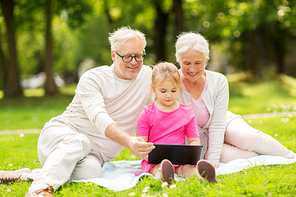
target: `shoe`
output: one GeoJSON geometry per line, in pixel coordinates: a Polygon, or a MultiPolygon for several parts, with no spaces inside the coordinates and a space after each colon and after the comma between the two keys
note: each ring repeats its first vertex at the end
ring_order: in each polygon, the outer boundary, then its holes
{"type": "Polygon", "coordinates": [[[21,179],[22,174],[25,173],[32,173],[32,171],[30,169],[26,168],[22,169],[13,171],[0,171],[0,183],[6,183],[4,184],[13,183],[16,181],[20,181],[21,179]]]}
{"type": "Polygon", "coordinates": [[[25,197],[54,197],[51,192],[53,191],[53,188],[50,186],[48,187],[47,188],[38,190],[32,193],[27,193],[26,192],[25,197]]]}
{"type": "Polygon", "coordinates": [[[167,182],[169,184],[173,183],[174,182],[175,182],[174,176],[175,172],[174,166],[172,164],[169,160],[165,159],[163,160],[162,161],[160,165],[160,178],[163,182],[167,182]]]}
{"type": "Polygon", "coordinates": [[[211,183],[217,183],[217,180],[214,166],[209,162],[205,160],[199,160],[197,163],[197,171],[202,179],[204,179],[211,183]]]}

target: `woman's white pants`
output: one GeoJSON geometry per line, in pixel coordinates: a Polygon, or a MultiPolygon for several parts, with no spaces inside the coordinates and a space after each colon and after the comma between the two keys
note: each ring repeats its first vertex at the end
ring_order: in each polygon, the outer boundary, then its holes
{"type": "Polygon", "coordinates": [[[223,147],[222,150],[220,160],[222,163],[226,163],[232,160],[237,159],[244,159],[252,157],[259,155],[268,155],[281,156],[287,158],[296,158],[296,154],[289,150],[271,136],[249,126],[241,117],[237,117],[231,121],[228,125],[226,129],[223,147]]]}

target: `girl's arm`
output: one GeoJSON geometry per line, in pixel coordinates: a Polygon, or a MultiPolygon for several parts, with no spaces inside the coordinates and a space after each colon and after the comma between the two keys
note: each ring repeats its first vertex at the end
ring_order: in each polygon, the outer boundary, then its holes
{"type": "Polygon", "coordinates": [[[143,138],[143,139],[146,143],[148,140],[148,136],[144,136],[138,135],[136,136],[139,137],[143,138]]]}
{"type": "Polygon", "coordinates": [[[200,145],[200,138],[199,137],[195,137],[193,138],[188,138],[188,144],[191,145],[200,145]]]}

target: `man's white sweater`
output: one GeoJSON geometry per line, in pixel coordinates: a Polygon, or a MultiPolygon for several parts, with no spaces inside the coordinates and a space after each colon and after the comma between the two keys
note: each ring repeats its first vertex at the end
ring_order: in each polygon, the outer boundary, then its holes
{"type": "Polygon", "coordinates": [[[66,110],[66,111],[58,118],[74,127],[78,132],[87,136],[92,143],[92,150],[100,152],[105,162],[114,159],[117,154],[121,151],[123,147],[105,136],[105,131],[108,126],[113,123],[116,123],[122,130],[131,135],[135,132],[138,117],[143,109],[150,101],[151,73],[151,68],[147,66],[143,66],[136,78],[132,80],[124,80],[117,77],[114,73],[114,65],[109,66],[101,66],[90,70],[83,74],[77,86],[74,98],[66,110]]]}

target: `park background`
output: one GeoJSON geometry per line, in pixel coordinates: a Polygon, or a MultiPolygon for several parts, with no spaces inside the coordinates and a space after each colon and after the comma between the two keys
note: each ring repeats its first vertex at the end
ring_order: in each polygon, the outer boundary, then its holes
{"type": "MultiPolygon", "coordinates": [[[[289,149],[296,152],[296,56],[296,2],[284,0],[231,0],[227,1],[217,0],[132,0],[38,0],[34,1],[24,0],[0,0],[0,170],[14,170],[26,167],[33,169],[41,167],[37,153],[37,142],[40,130],[49,119],[62,113],[72,100],[77,83],[82,72],[93,67],[112,64],[108,39],[109,33],[123,26],[141,30],[146,35],[147,41],[145,64],[152,65],[163,60],[176,63],[174,44],[178,35],[185,31],[199,32],[209,40],[211,49],[210,60],[207,68],[225,74],[229,82],[230,93],[229,110],[242,115],[250,125],[272,136],[289,149]]],[[[176,183],[176,188],[161,188],[161,181],[145,178],[134,188],[121,192],[115,192],[89,184],[81,184],[68,183],[53,194],[57,196],[137,196],[200,196],[295,196],[296,189],[295,165],[259,166],[237,173],[218,177],[219,184],[200,183],[195,177],[176,183]],[[147,186],[151,187],[148,192],[143,192],[147,186]]],[[[19,182],[14,184],[0,185],[0,196],[24,196],[30,186],[30,182],[19,182]]],[[[115,160],[139,160],[125,148],[115,160]]]]}
{"type": "Polygon", "coordinates": [[[296,2],[285,0],[231,0],[227,1],[215,0],[88,0],[39,0],[35,1],[23,0],[0,0],[0,81],[1,97],[18,97],[23,95],[26,88],[36,88],[26,80],[33,76],[45,81],[44,85],[36,84],[44,89],[44,95],[59,95],[59,87],[65,84],[77,83],[81,72],[92,67],[111,64],[110,47],[108,40],[108,33],[123,26],[129,26],[145,33],[147,41],[145,64],[152,65],[160,61],[169,61],[177,64],[174,55],[174,44],[178,35],[183,32],[193,31],[201,33],[209,40],[211,47],[211,57],[208,68],[226,74],[248,71],[253,81],[277,77],[279,73],[296,77],[296,46],[296,2]]]}

